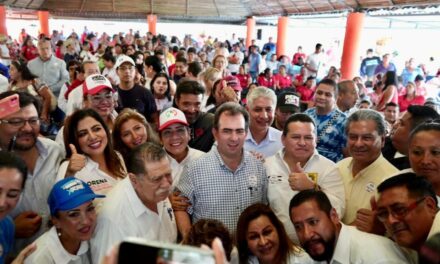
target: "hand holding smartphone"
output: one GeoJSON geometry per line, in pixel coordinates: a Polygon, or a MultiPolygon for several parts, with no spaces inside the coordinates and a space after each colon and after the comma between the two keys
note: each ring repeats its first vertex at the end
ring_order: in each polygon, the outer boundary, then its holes
{"type": "Polygon", "coordinates": [[[0,119],[17,112],[20,110],[19,101],[19,96],[18,94],[14,94],[12,95],[7,97],[1,100],[0,101],[0,119]]]}

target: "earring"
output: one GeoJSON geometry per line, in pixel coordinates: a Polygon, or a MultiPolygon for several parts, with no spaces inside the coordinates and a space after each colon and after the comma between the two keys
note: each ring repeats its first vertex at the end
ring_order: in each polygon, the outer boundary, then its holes
{"type": "Polygon", "coordinates": [[[57,236],[60,237],[61,237],[62,234],[61,233],[60,229],[57,228],[56,230],[57,232],[57,236]]]}

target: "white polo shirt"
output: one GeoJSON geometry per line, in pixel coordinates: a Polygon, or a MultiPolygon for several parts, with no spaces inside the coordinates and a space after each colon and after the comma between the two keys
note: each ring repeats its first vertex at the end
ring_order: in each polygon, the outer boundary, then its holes
{"type": "Polygon", "coordinates": [[[400,249],[397,244],[396,244],[388,238],[360,231],[355,228],[357,227],[347,226],[341,223],[342,225],[332,259],[330,263],[335,264],[358,263],[377,263],[396,264],[409,263],[400,249]]]}
{"type": "MultiPolygon", "coordinates": [[[[287,233],[292,240],[298,242],[295,230],[290,220],[289,205],[291,200],[298,192],[291,189],[288,180],[291,171],[287,163],[283,160],[285,151],[283,148],[273,156],[267,158],[264,164],[266,169],[269,180],[268,185],[268,199],[271,207],[277,216],[284,225],[287,233]]],[[[318,179],[317,183],[326,194],[339,215],[343,215],[345,207],[345,193],[342,180],[338,170],[334,162],[321,155],[315,150],[315,153],[312,155],[303,168],[305,172],[313,172],[318,173],[318,179]]]]}
{"type": "Polygon", "coordinates": [[[57,234],[56,228],[53,227],[36,240],[36,251],[27,257],[24,262],[26,264],[34,264],[38,263],[51,264],[87,264],[91,263],[91,256],[89,252],[89,247],[87,241],[82,241],[79,249],[76,255],[73,255],[66,251],[61,242],[57,234]]]}
{"type": "Polygon", "coordinates": [[[127,237],[137,237],[150,240],[169,242],[175,242],[177,238],[177,229],[174,215],[171,204],[168,199],[162,201],[157,204],[158,213],[153,212],[144,205],[137,195],[128,176],[127,178],[121,181],[109,192],[104,200],[103,206],[97,220],[97,224],[92,241],[92,253],[93,263],[101,263],[102,259],[110,248],[127,237]]]}
{"type": "Polygon", "coordinates": [[[172,157],[168,154],[167,155],[170,162],[170,164],[172,171],[173,184],[172,185],[173,187],[177,186],[177,185],[179,181],[184,167],[192,161],[195,160],[204,154],[206,153],[199,150],[188,147],[188,153],[186,157],[179,163],[172,157]]]}

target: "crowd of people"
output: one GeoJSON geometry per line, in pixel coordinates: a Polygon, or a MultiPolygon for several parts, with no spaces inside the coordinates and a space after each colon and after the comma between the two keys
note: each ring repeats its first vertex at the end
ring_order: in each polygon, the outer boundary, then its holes
{"type": "Polygon", "coordinates": [[[435,72],[409,58],[400,76],[389,54],[382,54],[382,60],[370,49],[362,61],[359,76],[349,80],[343,80],[337,67],[329,64],[321,44],[316,44],[314,53],[305,55],[300,46],[294,56],[276,56],[276,45],[271,38],[261,49],[254,41],[247,49],[243,40],[236,37],[223,41],[209,37],[200,43],[188,35],[184,39],[129,31],[111,36],[85,31],[80,37],[74,32],[66,38],[56,30],[49,36],[31,37],[23,29],[18,40],[0,35],[0,263],[44,263],[103,263],[110,249],[128,237],[196,246],[216,244],[217,238],[221,240],[227,262],[235,263],[439,263],[440,217],[440,117],[439,113],[440,67],[435,72]]]}

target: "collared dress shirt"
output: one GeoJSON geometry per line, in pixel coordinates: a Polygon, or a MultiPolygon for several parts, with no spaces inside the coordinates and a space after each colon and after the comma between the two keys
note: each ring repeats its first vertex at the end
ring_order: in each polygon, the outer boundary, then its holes
{"type": "MultiPolygon", "coordinates": [[[[298,242],[295,230],[290,219],[289,207],[290,201],[299,191],[295,191],[291,189],[288,180],[289,176],[291,172],[289,166],[284,160],[285,149],[284,148],[273,156],[267,158],[264,164],[268,175],[268,199],[271,207],[277,216],[284,225],[287,233],[292,240],[298,242]]],[[[345,208],[345,195],[344,186],[339,172],[334,162],[321,155],[316,151],[309,159],[303,168],[305,172],[313,172],[318,174],[317,182],[320,187],[326,194],[329,198],[338,215],[342,216],[345,208]]]]}
{"type": "Polygon", "coordinates": [[[144,205],[136,193],[129,178],[127,177],[121,181],[107,194],[97,220],[97,224],[92,241],[92,253],[93,263],[101,263],[102,259],[110,248],[127,237],[136,237],[150,240],[174,243],[177,238],[177,229],[174,214],[170,203],[168,199],[157,203],[157,207],[158,213],[153,212],[144,205]]]}
{"type": "Polygon", "coordinates": [[[66,63],[62,60],[53,55],[52,55],[50,59],[46,61],[43,61],[38,57],[30,61],[27,65],[32,74],[33,74],[50,87],[55,96],[59,95],[61,88],[65,83],[69,81],[69,74],[66,68],[66,63]]]}
{"type": "Polygon", "coordinates": [[[76,255],[73,255],[66,250],[63,246],[57,234],[57,231],[55,227],[53,227],[36,240],[36,245],[37,247],[35,251],[25,259],[24,264],[35,264],[39,263],[50,264],[91,264],[91,255],[89,251],[89,246],[88,241],[82,241],[79,249],[76,255]]]}
{"type": "Polygon", "coordinates": [[[261,154],[266,158],[273,155],[280,150],[283,146],[281,140],[282,132],[270,126],[268,132],[264,139],[258,144],[253,138],[250,130],[248,130],[244,145],[244,149],[247,151],[253,151],[257,152],[261,154]]]}
{"type": "Polygon", "coordinates": [[[351,226],[347,226],[341,223],[342,225],[330,264],[399,264],[409,263],[400,249],[395,243],[388,238],[363,232],[356,229],[356,227],[351,226]]]}
{"type": "Polygon", "coordinates": [[[59,146],[53,141],[49,139],[41,137],[38,137],[36,143],[36,147],[39,154],[35,166],[34,171],[28,171],[27,180],[19,201],[15,209],[9,214],[14,218],[24,211],[32,211],[38,213],[42,218],[42,223],[38,232],[33,236],[26,239],[16,239],[14,251],[18,252],[26,246],[31,243],[47,230],[48,219],[50,215],[47,199],[52,188],[56,181],[56,177],[60,162],[63,158],[62,152],[59,146]]]}
{"type": "Polygon", "coordinates": [[[237,169],[233,171],[226,166],[217,149],[215,144],[210,151],[201,157],[188,165],[184,170],[180,179],[177,189],[181,191],[183,196],[187,197],[191,204],[187,211],[192,217],[193,224],[200,219],[215,219],[223,222],[228,229],[232,234],[235,232],[238,219],[241,213],[249,206],[257,202],[267,203],[267,180],[266,171],[262,163],[249,153],[244,151],[241,162],[237,169]]]}
{"type": "Polygon", "coordinates": [[[346,207],[345,214],[341,221],[346,224],[351,224],[356,218],[357,211],[362,208],[371,209],[370,202],[371,197],[377,195],[377,186],[382,182],[398,172],[398,170],[393,166],[381,155],[371,164],[362,170],[356,175],[352,175],[353,158],[351,157],[344,159],[336,164],[341,174],[345,189],[346,207]]]}

